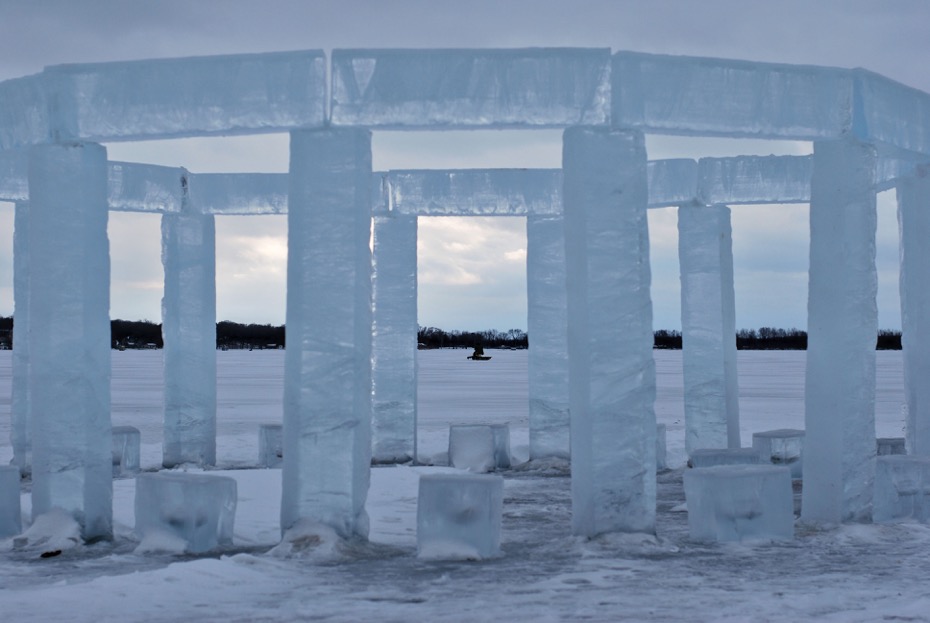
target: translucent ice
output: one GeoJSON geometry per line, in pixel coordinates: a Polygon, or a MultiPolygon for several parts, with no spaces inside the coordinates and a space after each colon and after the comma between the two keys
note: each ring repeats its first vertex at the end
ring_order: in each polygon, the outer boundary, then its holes
{"type": "Polygon", "coordinates": [[[603,125],[608,122],[610,111],[610,52],[606,49],[555,49],[459,50],[334,50],[332,54],[332,121],[334,125],[357,125],[402,128],[429,127],[557,127],[573,125],[603,125]]]}
{"type": "Polygon", "coordinates": [[[648,204],[651,208],[676,206],[694,201],[698,195],[698,165],[696,161],[689,159],[670,159],[664,160],[650,161],[647,166],[649,197],[648,204]]]}
{"type": "Polygon", "coordinates": [[[239,174],[189,174],[189,195],[191,203],[203,214],[241,214],[245,215],[270,214],[285,214],[287,210],[287,196],[288,180],[286,174],[237,173],[239,174]]]}
{"type": "Polygon", "coordinates": [[[21,519],[21,480],[19,468],[15,465],[5,466],[0,466],[0,540],[20,534],[22,530],[21,519]]]}
{"type": "Polygon", "coordinates": [[[924,457],[892,455],[877,457],[872,517],[875,522],[887,522],[911,519],[925,523],[930,522],[930,458],[924,457]]]}
{"type": "Polygon", "coordinates": [[[812,156],[742,156],[733,158],[702,158],[698,165],[699,172],[698,193],[705,204],[807,203],[810,199],[810,184],[812,169],[812,156]]]}
{"type": "Polygon", "coordinates": [[[283,459],[283,443],[282,426],[275,424],[262,424],[259,428],[259,465],[263,467],[272,468],[282,467],[283,459]]]}
{"type": "Polygon", "coordinates": [[[510,432],[509,425],[505,423],[503,424],[491,424],[494,447],[494,453],[495,467],[499,469],[507,469],[511,467],[512,460],[510,450],[510,432]]]}
{"type": "Polygon", "coordinates": [[[452,425],[449,429],[449,466],[477,473],[487,472],[496,468],[495,445],[494,434],[490,425],[452,425]]]}
{"type": "Polygon", "coordinates": [[[114,476],[132,474],[140,470],[140,451],[141,441],[140,432],[137,428],[130,426],[117,426],[112,428],[112,459],[114,476]]]}
{"type": "Polygon", "coordinates": [[[108,167],[108,202],[111,210],[166,213],[177,213],[181,211],[187,172],[180,168],[121,162],[109,162],[108,167]]]}
{"type": "Polygon", "coordinates": [[[757,450],[753,448],[723,448],[719,449],[707,448],[692,451],[689,455],[689,465],[694,468],[700,468],[729,465],[755,465],[763,462],[761,456],[757,450]]]}
{"type": "Polygon", "coordinates": [[[883,142],[895,147],[925,154],[930,153],[930,94],[918,90],[865,70],[858,69],[853,72],[855,76],[855,95],[856,109],[854,129],[857,137],[865,142],[883,142]]]}
{"type": "Polygon", "coordinates": [[[140,473],[136,478],[135,508],[135,533],[142,541],[141,547],[147,550],[146,542],[167,535],[186,541],[186,552],[201,553],[232,543],[234,523],[237,501],[237,482],[229,477],[176,472],[140,473]]]}
{"type": "Polygon", "coordinates": [[[684,473],[684,483],[688,512],[689,533],[692,539],[702,541],[740,541],[747,540],[792,539],[794,519],[792,490],[790,473],[787,467],[767,465],[729,465],[688,470],[684,473]]]}
{"type": "Polygon", "coordinates": [[[494,475],[431,474],[420,476],[417,513],[417,532],[418,556],[422,558],[441,559],[464,559],[475,560],[500,556],[501,530],[503,502],[503,479],[494,475]]]}
{"type": "Polygon", "coordinates": [[[791,471],[792,478],[797,479],[802,477],[802,466],[804,431],[795,429],[779,429],[775,430],[753,433],[753,449],[759,452],[763,462],[770,462],[774,464],[788,466],[791,471]]]}
{"type": "Polygon", "coordinates": [[[49,106],[47,97],[46,78],[41,74],[34,75],[0,82],[0,101],[4,102],[0,109],[0,151],[21,146],[26,146],[46,142],[50,132],[48,110],[49,106]]]}
{"type": "Polygon", "coordinates": [[[13,260],[14,316],[16,320],[13,333],[13,349],[11,365],[12,386],[11,390],[11,431],[10,438],[14,456],[14,461],[24,475],[31,472],[32,464],[32,450],[29,420],[31,411],[29,389],[29,318],[30,282],[29,235],[30,210],[27,202],[16,202],[14,211],[13,260]]]}
{"type": "Polygon", "coordinates": [[[0,201],[28,201],[28,158],[25,150],[14,150],[4,151],[0,150],[0,201]]]}
{"type": "Polygon", "coordinates": [[[656,451],[656,465],[658,471],[668,469],[667,458],[666,424],[657,424],[656,451]]]}

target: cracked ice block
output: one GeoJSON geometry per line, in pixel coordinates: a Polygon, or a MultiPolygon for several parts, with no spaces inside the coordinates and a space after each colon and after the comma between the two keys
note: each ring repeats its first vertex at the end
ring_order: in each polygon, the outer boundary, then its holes
{"type": "Polygon", "coordinates": [[[555,49],[459,50],[333,50],[332,125],[358,125],[393,128],[478,127],[498,128],[519,127],[560,127],[574,125],[606,125],[610,112],[610,54],[608,49],[561,48],[555,49]]]}
{"type": "Polygon", "coordinates": [[[177,213],[181,210],[187,173],[183,168],[158,166],[153,165],[110,161],[108,165],[108,202],[110,210],[142,212],[169,213],[177,213]]]}
{"type": "Polygon", "coordinates": [[[730,158],[702,158],[698,164],[698,194],[704,204],[760,204],[783,203],[806,203],[810,201],[810,185],[813,160],[811,156],[742,156],[730,158]]]}
{"type": "Polygon", "coordinates": [[[112,430],[112,455],[114,476],[130,474],[140,471],[140,432],[137,428],[130,426],[114,426],[112,430]]]}
{"type": "Polygon", "coordinates": [[[0,540],[17,535],[22,532],[21,517],[21,479],[19,467],[15,465],[0,466],[0,540]]]}
{"type": "Polygon", "coordinates": [[[494,475],[431,474],[420,476],[417,513],[417,534],[418,556],[422,558],[439,559],[465,559],[474,560],[500,556],[501,530],[503,502],[503,478],[494,475]]]}
{"type": "Polygon", "coordinates": [[[300,127],[319,127],[324,121],[326,61],[323,51],[296,52],[200,57],[54,66],[46,69],[43,76],[50,81],[58,116],[51,121],[56,140],[114,141],[275,132],[300,127]]]}
{"type": "Polygon", "coordinates": [[[142,473],[136,477],[135,511],[135,533],[144,542],[146,538],[157,539],[163,535],[181,539],[187,543],[186,551],[190,553],[201,553],[232,544],[234,522],[237,503],[237,482],[229,477],[176,472],[142,473]]]}
{"type": "Polygon", "coordinates": [[[775,430],[753,433],[753,449],[760,454],[762,462],[770,462],[777,465],[785,465],[790,467],[792,478],[797,479],[802,478],[802,464],[804,431],[795,429],[779,429],[775,430]]]}
{"type": "Polygon", "coordinates": [[[890,522],[911,519],[924,523],[930,523],[930,458],[926,457],[893,455],[877,457],[876,466],[872,517],[874,522],[890,522]]]}
{"type": "Polygon", "coordinates": [[[282,425],[276,424],[262,424],[259,428],[259,465],[268,468],[276,468],[281,467],[283,460],[283,438],[282,425]]]}
{"type": "Polygon", "coordinates": [[[689,532],[692,539],[700,541],[740,541],[747,540],[792,539],[794,522],[793,497],[790,473],[787,467],[768,465],[727,465],[687,470],[684,475],[684,483],[688,513],[689,532]]]}
{"type": "Polygon", "coordinates": [[[877,438],[877,456],[892,455],[905,455],[907,454],[905,438],[901,437],[902,438],[877,438]]]}
{"type": "Polygon", "coordinates": [[[753,448],[726,448],[722,449],[700,449],[691,452],[689,456],[689,466],[695,468],[701,468],[717,466],[734,465],[754,465],[762,463],[762,458],[758,451],[753,448]]]}
{"type": "Polygon", "coordinates": [[[687,135],[774,138],[807,140],[838,137],[849,132],[852,126],[853,89],[851,71],[840,69],[795,65],[784,65],[721,59],[619,52],[614,55],[612,72],[613,92],[611,121],[614,126],[634,128],[649,132],[687,135]]]}
{"type": "Polygon", "coordinates": [[[497,463],[495,453],[495,435],[490,425],[451,425],[449,431],[449,465],[457,468],[479,473],[490,471],[494,469],[497,463]]]}
{"type": "Polygon", "coordinates": [[[196,210],[204,214],[251,215],[286,214],[288,206],[288,174],[260,173],[248,173],[226,174],[189,174],[189,200],[196,210]]]}

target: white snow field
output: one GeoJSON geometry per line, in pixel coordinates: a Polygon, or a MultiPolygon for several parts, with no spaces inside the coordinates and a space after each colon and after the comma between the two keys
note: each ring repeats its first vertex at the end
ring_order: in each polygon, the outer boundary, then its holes
{"type": "MultiPolygon", "coordinates": [[[[279,541],[281,469],[258,469],[258,425],[282,420],[283,351],[218,351],[217,472],[237,479],[239,496],[233,546],[209,556],[137,554],[133,526],[134,479],[122,478],[114,481],[114,541],[67,549],[58,557],[40,559],[35,550],[14,550],[11,540],[0,541],[0,621],[86,621],[618,621],[930,621],[930,526],[919,524],[847,524],[833,530],[811,530],[797,524],[794,541],[750,544],[698,544],[689,539],[682,484],[684,441],[681,351],[655,351],[658,376],[657,419],[667,425],[670,470],[658,475],[657,535],[615,535],[589,540],[571,535],[570,479],[564,465],[519,466],[528,457],[526,351],[489,351],[491,362],[469,362],[463,350],[419,351],[419,451],[422,462],[445,463],[449,423],[508,422],[511,430],[515,468],[505,471],[502,557],[481,562],[436,562],[416,559],[416,500],[419,475],[455,471],[443,466],[394,466],[373,468],[367,506],[372,521],[369,544],[325,543],[310,553],[285,557],[269,552],[279,541]]],[[[742,352],[738,354],[742,445],[750,446],[753,432],[781,428],[803,428],[805,352],[742,352]]],[[[142,431],[142,470],[160,469],[162,430],[162,353],[158,351],[113,351],[112,425],[132,425],[142,431]]],[[[877,352],[876,436],[902,436],[905,423],[901,352],[877,352]]],[[[9,462],[11,354],[0,350],[0,462],[9,462]]],[[[28,527],[32,500],[27,490],[22,497],[24,527],[28,527]]]]}

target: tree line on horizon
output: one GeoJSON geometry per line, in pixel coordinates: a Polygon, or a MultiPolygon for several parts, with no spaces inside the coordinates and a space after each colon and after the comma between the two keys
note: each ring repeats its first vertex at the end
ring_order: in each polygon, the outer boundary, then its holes
{"type": "MultiPolygon", "coordinates": [[[[477,346],[493,349],[507,348],[528,349],[529,341],[527,333],[521,329],[472,331],[448,331],[434,327],[418,327],[418,349],[448,348],[473,348],[477,346]]],[[[285,347],[285,327],[266,324],[243,324],[225,320],[217,323],[217,349],[276,349],[285,347]]],[[[740,329],[735,335],[737,350],[807,350],[807,332],[796,328],[786,329],[763,327],[758,329],[740,329]]],[[[114,319],[111,323],[111,342],[114,349],[159,349],[163,347],[161,324],[145,320],[137,321],[114,319]]],[[[682,335],[680,331],[662,329],[654,332],[654,349],[682,349],[682,335]]],[[[883,329],[877,333],[876,350],[901,350],[901,331],[883,329]]],[[[0,316],[0,349],[13,348],[13,318],[0,316]]]]}

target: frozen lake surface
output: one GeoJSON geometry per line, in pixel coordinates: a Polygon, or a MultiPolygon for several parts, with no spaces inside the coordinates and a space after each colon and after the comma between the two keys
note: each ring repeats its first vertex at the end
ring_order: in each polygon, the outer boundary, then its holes
{"type": "MultiPolygon", "coordinates": [[[[794,542],[748,545],[708,545],[689,542],[682,484],[684,434],[680,351],[655,351],[658,377],[657,418],[667,424],[671,470],[659,475],[657,536],[621,535],[589,541],[570,536],[570,478],[557,466],[505,471],[503,558],[479,563],[424,563],[415,558],[417,480],[420,474],[444,470],[448,424],[475,421],[510,422],[515,459],[525,460],[528,446],[526,351],[488,351],[494,358],[486,363],[466,361],[467,350],[420,351],[419,416],[420,459],[436,466],[373,468],[368,507],[371,518],[371,544],[350,546],[316,560],[277,558],[266,553],[279,539],[280,470],[256,470],[259,423],[281,422],[283,351],[218,351],[218,468],[239,482],[234,548],[209,558],[134,554],[133,479],[114,481],[115,541],[71,550],[47,561],[11,549],[11,541],[0,541],[0,611],[6,621],[336,621],[619,620],[642,621],[822,621],[930,620],[930,525],[850,525],[826,532],[798,526],[794,542]]],[[[752,431],[803,426],[804,352],[739,352],[742,444],[750,445],[752,431]]],[[[144,469],[157,469],[161,458],[161,351],[113,352],[113,425],[134,425],[142,431],[144,469]]],[[[878,352],[877,436],[903,436],[901,352],[878,352]]],[[[0,350],[0,461],[9,461],[10,352],[0,350]]],[[[22,495],[24,519],[29,517],[30,496],[22,495]]]]}

